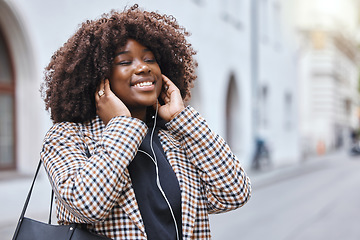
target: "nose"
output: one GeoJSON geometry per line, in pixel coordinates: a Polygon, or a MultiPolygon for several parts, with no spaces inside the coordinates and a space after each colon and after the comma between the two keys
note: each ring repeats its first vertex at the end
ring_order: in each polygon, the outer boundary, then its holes
{"type": "Polygon", "coordinates": [[[147,63],[142,61],[141,61],[137,64],[136,69],[136,73],[139,74],[150,73],[151,71],[151,70],[147,63]]]}

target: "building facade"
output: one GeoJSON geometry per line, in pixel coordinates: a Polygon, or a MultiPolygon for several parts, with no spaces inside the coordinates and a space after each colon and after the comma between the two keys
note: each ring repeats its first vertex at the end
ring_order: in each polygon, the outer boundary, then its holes
{"type": "Polygon", "coordinates": [[[299,150],[300,152],[298,125],[298,80],[296,68],[297,64],[297,56],[296,47],[294,39],[295,33],[293,14],[294,10],[294,1],[263,0],[253,1],[257,3],[257,36],[258,74],[256,79],[254,79],[256,87],[254,105],[254,109],[258,111],[253,120],[257,123],[256,132],[258,137],[265,140],[270,151],[270,157],[273,164],[278,165],[290,164],[299,161],[299,150]]]}
{"type": "Polygon", "coordinates": [[[301,133],[302,151],[303,155],[316,154],[321,154],[342,148],[349,149],[351,132],[359,128],[359,50],[358,46],[359,18],[359,0],[333,1],[325,2],[321,0],[315,1],[303,1],[297,3],[298,12],[296,24],[299,36],[299,61],[298,65],[299,77],[299,97],[301,101],[299,110],[300,120],[299,128],[301,133]]]}
{"type": "MultiPolygon", "coordinates": [[[[189,39],[198,53],[196,57],[199,64],[198,71],[198,79],[192,92],[193,97],[190,102],[208,121],[212,129],[224,137],[244,166],[250,166],[254,153],[256,136],[262,136],[268,143],[271,150],[271,159],[276,164],[298,161],[299,147],[297,125],[297,84],[295,52],[290,40],[293,32],[287,9],[292,7],[289,1],[281,0],[218,0],[152,1],[142,0],[135,2],[148,10],[153,10],[175,16],[180,24],[193,34],[189,39]]],[[[44,109],[39,90],[43,77],[43,70],[49,61],[51,56],[76,30],[79,24],[88,19],[93,19],[112,9],[123,9],[125,5],[130,6],[136,1],[121,1],[109,0],[100,2],[80,0],[49,1],[39,0],[0,0],[0,52],[1,56],[0,91],[0,171],[12,169],[22,173],[31,173],[39,157],[43,137],[51,125],[49,115],[44,109]]]]}

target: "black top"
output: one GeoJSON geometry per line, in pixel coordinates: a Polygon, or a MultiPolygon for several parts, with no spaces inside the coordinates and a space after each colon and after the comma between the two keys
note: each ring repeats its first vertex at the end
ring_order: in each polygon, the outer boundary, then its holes
{"type": "MultiPolygon", "coordinates": [[[[151,158],[139,150],[137,154],[128,167],[132,183],[136,198],[144,224],[148,239],[153,240],[166,240],[177,239],[175,224],[168,205],[157,185],[157,177],[155,164],[151,158]]],[[[172,168],[167,160],[164,152],[158,137],[158,132],[159,128],[158,125],[155,129],[153,137],[153,148],[157,159],[154,158],[151,148],[150,143],[152,127],[149,127],[148,132],[139,148],[141,150],[149,154],[157,162],[159,173],[160,184],[173,210],[175,217],[179,234],[179,239],[182,239],[182,227],[181,204],[181,193],[178,180],[172,168]]]]}

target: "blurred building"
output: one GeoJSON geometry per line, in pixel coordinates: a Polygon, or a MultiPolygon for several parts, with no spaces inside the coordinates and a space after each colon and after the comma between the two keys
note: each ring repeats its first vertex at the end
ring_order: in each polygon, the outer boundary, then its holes
{"type": "Polygon", "coordinates": [[[258,46],[253,54],[257,57],[257,61],[252,61],[254,76],[252,80],[255,84],[254,100],[253,108],[256,112],[253,119],[256,124],[254,131],[255,137],[264,140],[268,147],[270,152],[270,159],[274,165],[292,164],[300,159],[300,151],[298,125],[298,102],[297,53],[297,49],[295,40],[296,30],[294,27],[294,1],[284,0],[258,0],[254,1],[250,1],[253,5],[253,16],[257,16],[253,21],[253,31],[256,31],[253,44],[258,46]]]}
{"type": "Polygon", "coordinates": [[[358,45],[359,21],[359,0],[330,1],[316,0],[306,1],[297,1],[297,10],[296,25],[299,36],[299,62],[298,66],[299,78],[300,117],[299,124],[303,154],[322,154],[338,148],[349,148],[350,137],[351,131],[359,129],[359,118],[358,114],[359,102],[359,49],[358,45]]]}
{"type": "MultiPolygon", "coordinates": [[[[283,0],[186,0],[182,1],[142,0],[137,2],[142,7],[175,16],[180,24],[193,34],[189,39],[198,53],[196,57],[199,63],[198,79],[193,90],[191,104],[206,118],[212,129],[224,137],[245,167],[250,165],[255,151],[255,140],[258,136],[265,140],[270,149],[271,159],[275,164],[283,164],[298,161],[300,152],[298,123],[298,62],[293,15],[295,10],[293,1],[283,0]]],[[[39,91],[44,67],[48,64],[51,56],[76,30],[79,24],[87,19],[93,19],[112,9],[123,9],[125,5],[131,6],[135,1],[119,1],[111,0],[101,1],[9,0],[0,0],[0,170],[12,169],[22,173],[33,172],[35,164],[38,160],[43,137],[51,125],[49,114],[45,112],[39,91]]]]}

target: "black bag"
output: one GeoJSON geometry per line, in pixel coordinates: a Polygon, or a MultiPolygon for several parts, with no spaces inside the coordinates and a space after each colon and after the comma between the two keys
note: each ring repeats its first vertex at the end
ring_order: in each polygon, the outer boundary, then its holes
{"type": "Polygon", "coordinates": [[[111,240],[110,238],[90,232],[80,224],[75,223],[68,225],[51,225],[51,217],[53,198],[54,193],[52,190],[51,199],[50,210],[48,223],[44,223],[28,218],[24,217],[30,199],[34,184],[38,174],[41,165],[41,161],[40,159],[37,169],[31,186],[24,205],[21,215],[19,220],[14,234],[12,240],[111,240]]]}

